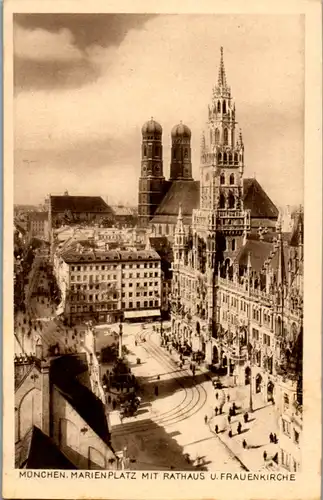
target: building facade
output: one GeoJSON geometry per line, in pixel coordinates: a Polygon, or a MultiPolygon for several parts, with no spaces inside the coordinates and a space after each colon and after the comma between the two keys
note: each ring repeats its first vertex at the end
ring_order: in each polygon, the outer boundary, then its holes
{"type": "Polygon", "coordinates": [[[127,320],[159,317],[161,304],[161,268],[159,255],[153,250],[126,251],[122,250],[94,250],[88,251],[78,243],[75,248],[56,255],[54,269],[63,298],[60,310],[71,322],[88,319],[94,319],[100,322],[114,322],[120,320],[127,320]]]}
{"type": "MultiPolygon", "coordinates": [[[[287,381],[294,381],[301,376],[302,368],[299,359],[301,351],[299,340],[302,335],[303,295],[303,212],[299,210],[291,233],[283,233],[277,209],[257,182],[244,178],[244,146],[241,132],[236,133],[236,111],[230,88],[226,83],[222,49],[218,82],[213,91],[212,102],[208,109],[207,132],[203,134],[201,149],[200,188],[199,207],[192,210],[192,224],[188,229],[185,225],[180,204],[174,236],[173,253],[172,311],[171,320],[173,341],[185,347],[185,351],[198,352],[212,368],[231,377],[234,384],[249,385],[251,403],[259,407],[270,402],[274,404],[283,429],[283,402],[286,393],[282,388],[287,381]]],[[[299,464],[297,452],[286,445],[283,457],[295,455],[295,462],[299,464]]],[[[297,404],[300,405],[301,391],[297,392],[297,404]]]]}
{"type": "Polygon", "coordinates": [[[89,372],[85,360],[79,355],[60,356],[43,360],[37,356],[15,358],[15,468],[52,469],[113,469],[122,468],[122,464],[118,459],[110,443],[110,436],[104,406],[101,400],[96,397],[88,387],[89,372]],[[75,379],[81,374],[84,382],[80,382],[75,379]]]}
{"type": "Polygon", "coordinates": [[[49,233],[48,216],[48,212],[39,211],[37,212],[29,212],[28,215],[28,225],[27,225],[29,237],[30,239],[35,237],[49,242],[49,233]]]}

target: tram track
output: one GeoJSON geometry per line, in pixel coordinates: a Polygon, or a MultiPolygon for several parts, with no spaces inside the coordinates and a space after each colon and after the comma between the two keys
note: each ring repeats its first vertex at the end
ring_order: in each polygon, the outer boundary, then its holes
{"type": "MultiPolygon", "coordinates": [[[[125,423],[120,431],[113,432],[113,437],[120,437],[134,433],[143,432],[147,432],[153,430],[156,425],[170,426],[182,421],[192,416],[203,408],[207,400],[207,392],[203,386],[194,385],[188,389],[181,381],[184,377],[176,375],[174,378],[176,382],[184,391],[185,395],[182,401],[170,410],[160,414],[148,422],[143,422],[140,426],[140,421],[125,423]],[[185,406],[182,405],[186,402],[185,406]]],[[[136,336],[136,340],[143,341],[143,337],[148,338],[147,344],[143,347],[145,351],[159,361],[161,365],[168,369],[177,367],[176,363],[160,351],[154,342],[149,339],[153,333],[152,331],[148,336],[146,332],[136,336]]],[[[183,370],[179,373],[185,373],[187,378],[191,376],[187,370],[183,370]]]]}

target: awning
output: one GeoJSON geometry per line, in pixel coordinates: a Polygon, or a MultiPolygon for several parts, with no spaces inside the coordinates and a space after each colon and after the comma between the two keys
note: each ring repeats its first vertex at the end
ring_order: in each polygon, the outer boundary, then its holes
{"type": "Polygon", "coordinates": [[[151,317],[160,316],[160,310],[158,309],[156,310],[143,310],[129,311],[125,311],[124,313],[124,317],[125,319],[134,318],[151,317]]]}

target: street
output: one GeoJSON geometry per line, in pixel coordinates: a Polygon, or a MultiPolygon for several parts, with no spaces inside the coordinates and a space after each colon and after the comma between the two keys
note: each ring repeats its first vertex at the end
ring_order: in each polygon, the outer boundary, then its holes
{"type": "MultiPolygon", "coordinates": [[[[215,402],[215,393],[211,382],[202,371],[197,371],[194,378],[187,365],[181,369],[171,355],[160,346],[159,333],[153,332],[151,324],[142,330],[142,325],[124,325],[123,343],[130,352],[128,358],[132,372],[136,377],[140,386],[141,405],[135,416],[126,418],[121,421],[117,411],[112,413],[110,419],[112,438],[112,444],[115,449],[126,449],[126,455],[129,459],[129,469],[163,469],[186,470],[195,469],[202,470],[217,469],[234,471],[243,470],[242,465],[229,449],[211,429],[204,419],[212,419],[215,402]],[[140,358],[141,363],[137,365],[136,358],[140,358]],[[155,394],[158,387],[158,395],[155,394]]],[[[97,331],[97,348],[104,343],[104,338],[107,334],[103,328],[97,331]]]]}

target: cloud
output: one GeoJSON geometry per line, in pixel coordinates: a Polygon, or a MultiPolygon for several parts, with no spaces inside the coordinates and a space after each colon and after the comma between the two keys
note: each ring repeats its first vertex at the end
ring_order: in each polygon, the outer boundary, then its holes
{"type": "MultiPolygon", "coordinates": [[[[216,82],[220,45],[224,45],[224,53],[227,76],[237,107],[237,118],[243,131],[246,146],[247,170],[261,176],[270,171],[272,176],[272,192],[281,193],[285,178],[294,178],[299,192],[301,186],[303,126],[303,26],[300,16],[179,16],[168,15],[152,18],[139,30],[129,30],[119,45],[104,46],[92,44],[83,50],[82,55],[97,72],[94,78],[75,88],[60,87],[56,75],[52,74],[52,88],[30,92],[22,90],[15,98],[15,146],[29,155],[41,149],[43,162],[50,161],[52,168],[63,173],[68,166],[68,162],[62,151],[80,147],[81,143],[107,142],[108,147],[114,144],[113,152],[100,167],[103,177],[110,180],[105,189],[112,190],[112,178],[118,171],[120,155],[132,178],[128,190],[133,198],[136,194],[140,165],[140,131],[142,123],[153,115],[162,125],[164,130],[164,164],[167,172],[169,161],[170,129],[182,119],[192,130],[193,163],[196,177],[199,170],[199,150],[200,136],[207,117],[207,107],[211,99],[212,87],[216,82]],[[288,155],[282,153],[287,147],[293,151],[288,155]],[[287,170],[287,176],[280,173],[287,170]]],[[[81,53],[73,44],[73,38],[67,30],[56,33],[42,33],[44,44],[47,34],[49,47],[41,49],[56,58],[74,54],[79,58],[81,53]]],[[[91,174],[91,166],[84,166],[80,157],[74,157],[75,165],[79,165],[79,181],[84,190],[95,184],[85,177],[91,174]]],[[[34,46],[29,40],[25,49],[29,54],[34,46]]],[[[96,153],[93,149],[91,162],[97,165],[96,153]]],[[[59,185],[54,175],[52,186],[59,185]]],[[[17,164],[17,171],[22,171],[22,166],[17,164]]]]}
{"type": "Polygon", "coordinates": [[[17,57],[25,59],[42,61],[46,60],[57,61],[71,61],[80,60],[84,57],[82,53],[73,43],[73,37],[71,32],[67,29],[62,29],[57,33],[52,33],[39,28],[31,31],[16,25],[14,31],[14,52],[17,57]]]}

